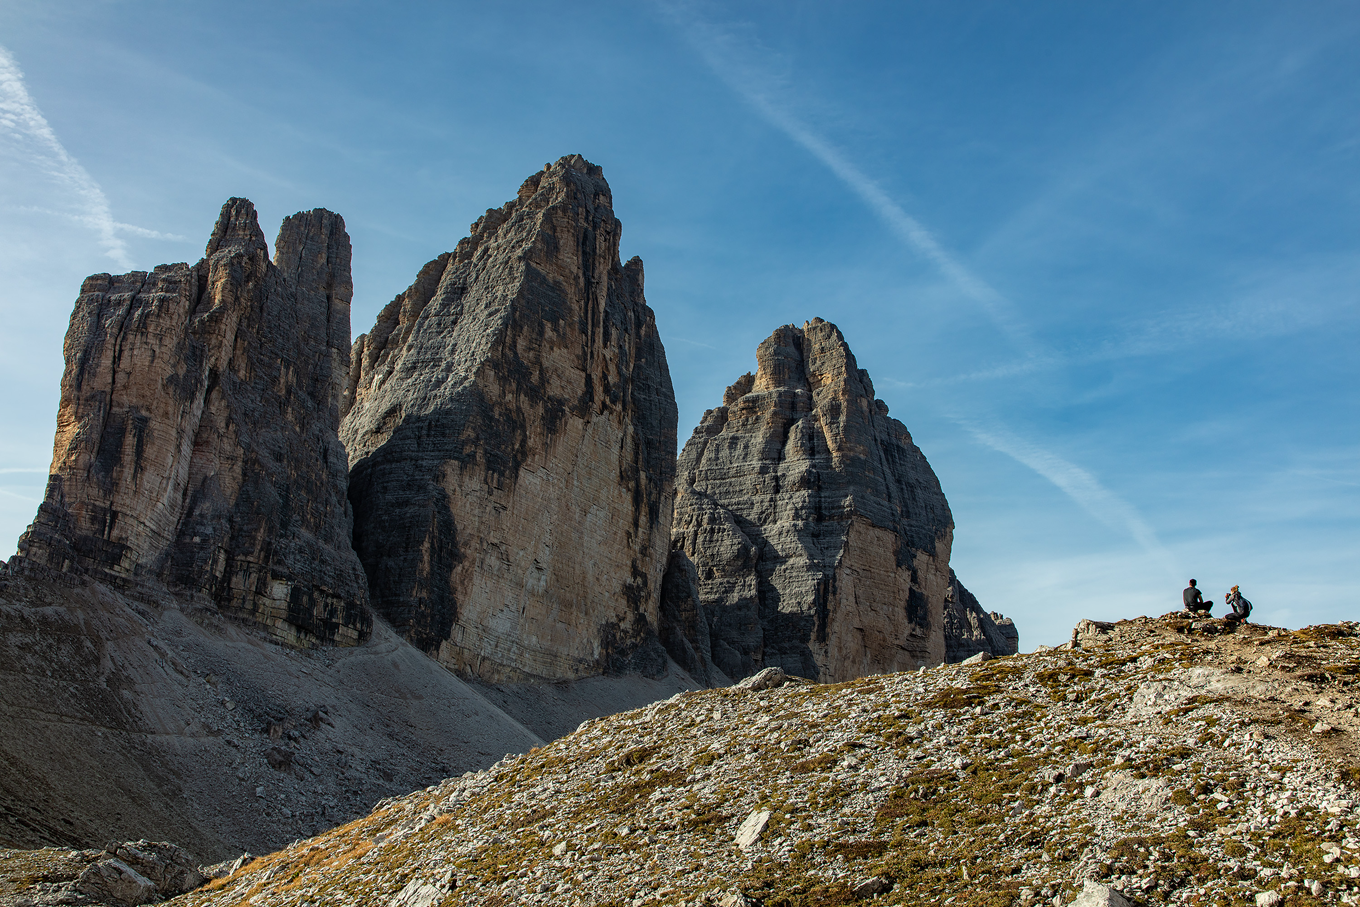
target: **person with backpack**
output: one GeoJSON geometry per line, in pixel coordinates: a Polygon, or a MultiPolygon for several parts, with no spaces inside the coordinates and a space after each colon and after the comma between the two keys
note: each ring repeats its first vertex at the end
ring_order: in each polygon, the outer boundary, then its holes
{"type": "Polygon", "coordinates": [[[1225,596],[1225,602],[1231,609],[1231,613],[1225,616],[1225,619],[1240,622],[1246,622],[1252,609],[1252,603],[1241,595],[1239,587],[1235,584],[1225,596]]]}

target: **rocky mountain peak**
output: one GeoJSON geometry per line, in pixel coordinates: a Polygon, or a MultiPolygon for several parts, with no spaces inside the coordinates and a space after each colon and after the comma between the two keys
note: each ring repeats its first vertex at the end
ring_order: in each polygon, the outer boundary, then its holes
{"type": "Polygon", "coordinates": [[[256,210],[251,200],[233,197],[224,203],[205,251],[205,258],[210,258],[219,252],[236,252],[246,255],[262,252],[268,254],[265,236],[259,225],[256,210]]]}
{"type": "Polygon", "coordinates": [[[631,668],[663,670],[665,657],[656,639],[661,579],[665,567],[673,487],[676,409],[665,357],[643,290],[641,261],[619,262],[621,228],[601,169],[574,154],[549,165],[523,182],[515,198],[481,216],[455,248],[424,266],[411,286],[382,310],[372,330],[354,342],[342,434],[350,461],[356,549],[367,570],[375,606],[418,646],[464,674],[490,679],[565,679],[631,668]]]}
{"type": "Polygon", "coordinates": [[[707,412],[678,459],[674,545],[697,569],[699,598],[710,633],[712,663],[729,677],[742,677],[769,666],[825,681],[944,661],[943,611],[949,588],[948,560],[954,523],[937,479],[903,425],[891,417],[836,326],[819,318],[801,326],[780,326],[757,349],[757,371],[739,378],[724,394],[724,405],[707,412]]]}
{"type": "Polygon", "coordinates": [[[210,602],[223,612],[261,625],[284,641],[354,643],[366,636],[370,623],[363,574],[350,545],[345,456],[337,435],[341,397],[348,368],[351,245],[340,216],[319,208],[284,221],[272,263],[251,201],[231,198],[223,207],[202,261],[116,276],[97,274],[85,280],[68,329],[54,456],[46,496],[9,569],[81,574],[127,588],[156,582],[210,602]]]}

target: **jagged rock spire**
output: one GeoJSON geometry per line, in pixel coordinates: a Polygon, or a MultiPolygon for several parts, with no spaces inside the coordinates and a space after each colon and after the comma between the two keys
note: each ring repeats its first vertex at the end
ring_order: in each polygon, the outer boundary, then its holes
{"type": "Polygon", "coordinates": [[[346,460],[337,433],[341,395],[348,370],[350,243],[340,215],[319,209],[287,218],[275,243],[280,257],[272,263],[251,202],[233,198],[224,205],[203,258],[197,265],[177,264],[116,276],[101,273],[86,279],[71,319],[52,467],[45,499],[10,568],[78,573],[126,586],[155,581],[203,598],[227,613],[261,624],[283,641],[354,643],[365,637],[371,622],[361,568],[350,546],[346,460]]]}
{"type": "Polygon", "coordinates": [[[526,179],[514,200],[481,216],[455,250],[431,261],[354,344],[342,436],[349,454],[356,548],[367,572],[374,606],[413,642],[459,672],[489,679],[565,679],[618,670],[663,670],[665,654],[655,639],[661,579],[666,563],[673,491],[676,408],[665,356],[644,291],[641,260],[619,260],[620,226],[602,169],[573,154],[526,179]]]}
{"type": "Polygon", "coordinates": [[[891,417],[836,326],[816,318],[800,327],[784,325],[759,345],[757,373],[742,376],[725,392],[723,405],[706,413],[679,457],[673,545],[697,568],[699,598],[709,630],[712,664],[733,679],[776,665],[793,674],[830,681],[944,661],[942,614],[950,584],[949,558],[953,527],[952,516],[935,474],[903,425],[891,417]]]}

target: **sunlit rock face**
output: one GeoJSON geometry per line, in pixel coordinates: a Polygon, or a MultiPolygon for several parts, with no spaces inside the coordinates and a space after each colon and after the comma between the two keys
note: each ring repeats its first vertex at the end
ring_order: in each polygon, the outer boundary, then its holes
{"type": "Polygon", "coordinates": [[[149,580],[207,599],[223,612],[262,625],[283,642],[353,644],[365,638],[371,626],[364,575],[350,545],[346,459],[337,432],[349,357],[350,243],[342,217],[321,208],[287,218],[280,229],[272,262],[252,203],[232,198],[224,206],[202,261],[121,275],[95,274],[83,284],[68,330],[54,453],[46,496],[9,569],[81,574],[128,588],[149,580]]]}
{"type": "Polygon", "coordinates": [[[879,672],[906,669],[944,661],[943,610],[950,587],[951,513],[935,474],[903,425],[891,417],[835,325],[816,318],[802,327],[782,326],[757,348],[758,369],[729,386],[721,406],[707,412],[678,459],[673,543],[694,563],[713,665],[735,680],[769,666],[821,681],[838,681],[879,672]]]}
{"type": "Polygon", "coordinates": [[[382,310],[372,330],[355,342],[341,434],[351,462],[350,496],[355,516],[354,544],[368,576],[373,603],[409,640],[460,673],[489,680],[568,679],[616,671],[660,672],[666,663],[656,632],[672,511],[677,417],[671,381],[651,310],[644,300],[641,260],[619,261],[620,228],[601,169],[572,154],[527,179],[515,199],[481,217],[454,250],[425,265],[410,288],[382,310]]]}

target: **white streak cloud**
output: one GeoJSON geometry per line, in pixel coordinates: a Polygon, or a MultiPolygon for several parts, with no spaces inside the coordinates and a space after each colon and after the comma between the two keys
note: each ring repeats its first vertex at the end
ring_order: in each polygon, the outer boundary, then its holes
{"type": "Polygon", "coordinates": [[[74,194],[85,209],[81,219],[94,230],[106,256],[111,259],[123,270],[131,270],[132,264],[126,245],[118,234],[120,228],[127,228],[114,220],[107,198],[102,189],[79,162],[67,152],[28,92],[19,66],[7,49],[0,45],[0,130],[26,142],[38,152],[33,156],[45,175],[74,194]]]}
{"type": "Polygon", "coordinates": [[[732,31],[684,13],[678,6],[658,3],[664,14],[674,23],[711,71],[765,120],[819,160],[884,222],[895,236],[916,253],[934,264],[963,294],[982,307],[989,317],[1016,345],[1029,352],[1035,352],[1035,343],[1009,301],[952,255],[919,220],[908,213],[871,178],[844,156],[833,144],[800,119],[784,96],[788,94],[784,81],[775,74],[773,66],[760,60],[771,55],[755,42],[744,40],[732,31]]]}
{"type": "Polygon", "coordinates": [[[967,422],[959,423],[979,442],[1014,459],[1046,479],[1070,497],[1076,504],[1101,523],[1114,530],[1128,533],[1158,565],[1171,575],[1179,575],[1176,561],[1160,541],[1152,528],[1133,506],[1106,488],[1088,471],[1023,439],[998,429],[984,429],[967,422]]]}

